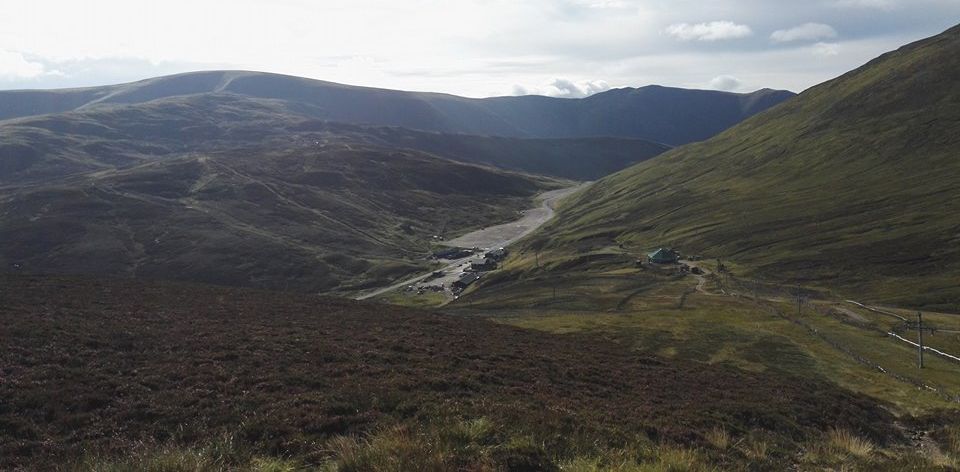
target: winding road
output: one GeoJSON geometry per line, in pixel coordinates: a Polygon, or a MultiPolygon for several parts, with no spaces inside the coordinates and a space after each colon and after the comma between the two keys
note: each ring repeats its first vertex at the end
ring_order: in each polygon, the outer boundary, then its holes
{"type": "MultiPolygon", "coordinates": [[[[509,246],[536,230],[554,217],[557,203],[562,199],[592,184],[588,182],[573,186],[545,192],[538,196],[539,206],[524,211],[522,218],[509,223],[490,227],[469,233],[458,238],[443,243],[444,245],[456,247],[479,248],[485,251],[491,249],[509,246]]],[[[443,278],[432,280],[431,283],[443,283],[447,285],[458,277],[474,261],[483,258],[481,254],[470,258],[453,261],[448,265],[437,270],[446,274],[443,278]]],[[[355,298],[357,300],[366,300],[408,286],[422,282],[434,273],[431,272],[412,277],[383,288],[376,289],[355,298]]]]}

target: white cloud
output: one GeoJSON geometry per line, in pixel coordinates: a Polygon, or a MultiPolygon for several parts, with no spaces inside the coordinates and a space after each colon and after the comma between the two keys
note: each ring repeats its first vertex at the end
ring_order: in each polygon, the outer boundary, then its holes
{"type": "Polygon", "coordinates": [[[788,29],[777,30],[771,34],[771,39],[775,42],[781,43],[799,41],[812,41],[836,38],[838,34],[836,30],[831,26],[823,23],[807,23],[788,29]]]}
{"type": "Polygon", "coordinates": [[[696,24],[684,23],[673,24],[666,29],[667,34],[683,41],[697,40],[702,41],[714,41],[743,38],[751,36],[753,34],[752,30],[749,26],[728,21],[714,21],[707,23],[700,23],[696,24]]]}
{"type": "Polygon", "coordinates": [[[885,11],[891,11],[900,7],[899,3],[895,0],[836,0],[834,3],[835,6],[846,8],[858,8],[877,9],[885,11]]]}
{"type": "Polygon", "coordinates": [[[542,95],[560,98],[582,98],[606,91],[612,87],[606,82],[601,80],[576,82],[566,79],[558,78],[545,85],[531,88],[525,87],[521,85],[515,85],[513,89],[513,95],[542,95]]]}
{"type": "Polygon", "coordinates": [[[589,8],[608,9],[624,9],[632,6],[629,2],[622,0],[580,0],[577,4],[583,5],[589,8]]]}
{"type": "Polygon", "coordinates": [[[818,56],[825,57],[836,56],[840,54],[839,49],[839,44],[833,43],[819,42],[812,46],[811,50],[813,54],[818,56]]]}
{"type": "Polygon", "coordinates": [[[708,88],[713,90],[728,91],[735,91],[740,89],[743,85],[741,81],[735,77],[728,75],[722,75],[714,78],[708,83],[708,88]]]}
{"type": "Polygon", "coordinates": [[[742,91],[763,87],[802,89],[862,64],[866,60],[902,45],[943,31],[960,17],[960,0],[818,0],[795,2],[760,0],[493,0],[203,0],[99,0],[88,2],[57,0],[3,1],[0,29],[0,49],[20,54],[4,54],[0,88],[70,87],[114,83],[197,69],[248,69],[270,71],[365,86],[454,93],[474,97],[509,94],[514,83],[535,91],[572,95],[591,93],[580,81],[601,77],[615,85],[639,86],[654,83],[673,86],[705,87],[712,77],[729,74],[743,81],[742,91]],[[770,32],[809,21],[834,25],[844,40],[822,38],[793,43],[804,47],[780,47],[771,41],[770,32]],[[553,85],[543,79],[568,78],[581,89],[553,85]],[[896,14],[887,14],[881,9],[896,7],[896,14]]]}
{"type": "Polygon", "coordinates": [[[0,49],[0,78],[12,79],[32,79],[51,73],[48,72],[43,64],[26,59],[22,53],[0,49]]]}

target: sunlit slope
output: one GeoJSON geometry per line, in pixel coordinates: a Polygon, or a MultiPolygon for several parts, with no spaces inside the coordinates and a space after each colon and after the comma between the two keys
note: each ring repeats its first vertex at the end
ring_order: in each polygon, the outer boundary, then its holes
{"type": "Polygon", "coordinates": [[[582,252],[614,243],[653,248],[671,244],[686,253],[728,258],[740,272],[831,288],[847,296],[908,305],[960,309],[960,51],[960,26],[946,32],[891,52],[850,73],[819,86],[708,141],[678,149],[604,179],[566,206],[560,217],[530,244],[564,252],[582,252]]]}

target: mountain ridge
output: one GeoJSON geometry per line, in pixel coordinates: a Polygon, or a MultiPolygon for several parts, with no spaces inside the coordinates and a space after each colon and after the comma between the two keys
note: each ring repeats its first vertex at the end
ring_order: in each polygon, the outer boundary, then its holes
{"type": "Polygon", "coordinates": [[[608,136],[637,138],[674,145],[702,140],[760,111],[795,96],[792,92],[763,90],[748,94],[654,86],[618,89],[581,99],[556,98],[540,96],[469,98],[443,93],[402,91],[349,85],[286,75],[247,71],[206,71],[171,75],[124,84],[70,89],[0,91],[0,120],[94,108],[111,104],[135,104],[163,98],[212,93],[234,93],[245,97],[286,101],[299,111],[320,119],[356,124],[395,126],[428,131],[496,136],[547,138],[608,136]],[[606,112],[610,99],[626,90],[628,103],[620,103],[616,115],[606,112]],[[660,95],[668,95],[670,102],[666,107],[660,95]],[[629,126],[618,124],[629,119],[629,126]]]}

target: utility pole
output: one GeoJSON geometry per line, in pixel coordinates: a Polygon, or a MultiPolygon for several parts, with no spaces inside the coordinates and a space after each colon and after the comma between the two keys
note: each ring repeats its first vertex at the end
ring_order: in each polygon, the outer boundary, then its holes
{"type": "Polygon", "coordinates": [[[923,357],[923,339],[922,332],[923,334],[922,318],[922,314],[919,312],[917,312],[918,322],[917,326],[918,328],[918,346],[919,368],[924,368],[923,357]]]}
{"type": "Polygon", "coordinates": [[[540,259],[539,257],[540,251],[538,248],[536,251],[535,249],[536,264],[536,268],[539,269],[540,267],[540,259]]]}

